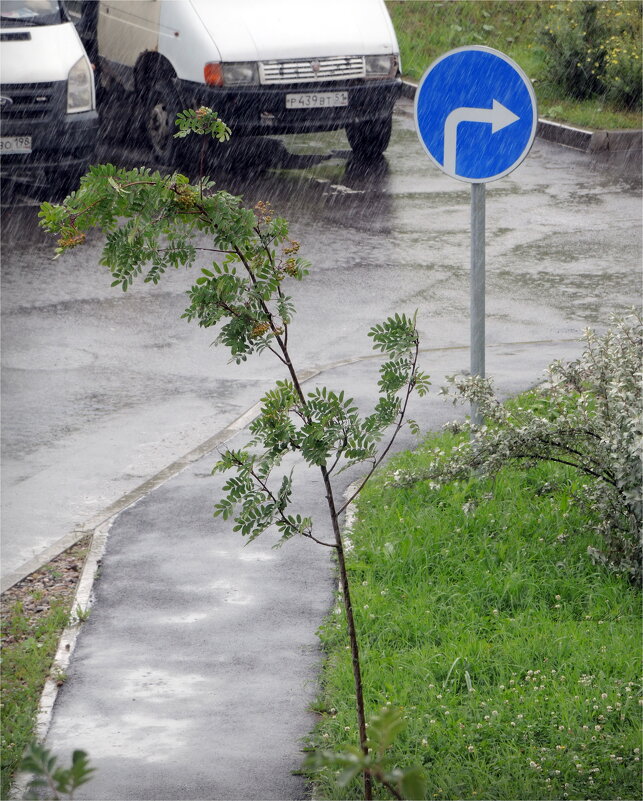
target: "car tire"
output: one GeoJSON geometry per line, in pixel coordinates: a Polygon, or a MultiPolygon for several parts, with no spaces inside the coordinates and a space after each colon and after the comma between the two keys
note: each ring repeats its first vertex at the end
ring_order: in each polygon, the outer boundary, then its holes
{"type": "Polygon", "coordinates": [[[170,78],[159,78],[154,83],[149,92],[145,103],[143,124],[147,140],[155,159],[167,166],[173,166],[177,158],[177,146],[181,140],[174,139],[174,135],[178,130],[175,124],[177,113],[183,110],[177,91],[171,83],[170,78]]]}
{"type": "Polygon", "coordinates": [[[346,134],[351,148],[358,159],[373,160],[382,156],[390,141],[392,126],[392,116],[381,120],[350,124],[346,128],[346,134]]]}

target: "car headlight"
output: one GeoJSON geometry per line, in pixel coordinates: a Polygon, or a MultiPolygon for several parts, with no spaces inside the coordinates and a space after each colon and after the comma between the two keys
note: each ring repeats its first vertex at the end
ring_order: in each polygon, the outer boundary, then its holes
{"type": "Polygon", "coordinates": [[[365,77],[373,79],[393,78],[396,75],[398,66],[398,57],[393,54],[382,54],[384,55],[365,56],[365,77]]]}
{"type": "Polygon", "coordinates": [[[94,106],[94,86],[92,70],[88,60],[83,56],[73,65],[68,74],[67,87],[67,113],[75,113],[93,110],[94,106]]]}
{"type": "Polygon", "coordinates": [[[257,68],[253,62],[231,62],[223,64],[224,85],[229,86],[234,86],[254,84],[258,83],[257,68]]]}
{"type": "Polygon", "coordinates": [[[230,62],[226,63],[210,62],[204,66],[204,74],[205,82],[209,85],[222,87],[225,86],[241,86],[254,84],[258,84],[258,76],[256,64],[252,62],[230,62]]]}

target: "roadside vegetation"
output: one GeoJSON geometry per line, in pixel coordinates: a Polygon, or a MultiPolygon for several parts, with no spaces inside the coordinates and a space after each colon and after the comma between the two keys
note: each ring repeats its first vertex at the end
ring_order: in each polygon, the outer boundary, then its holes
{"type": "MultiPolygon", "coordinates": [[[[2,666],[1,679],[2,739],[1,787],[0,798],[8,798],[13,775],[20,765],[25,749],[32,741],[38,707],[44,684],[49,675],[61,635],[69,620],[76,587],[89,543],[84,540],[2,595],[2,666]]],[[[65,676],[56,676],[61,684],[65,676]]]]}
{"type": "MultiPolygon", "coordinates": [[[[423,766],[429,799],[636,799],[640,791],[640,593],[637,587],[588,558],[588,548],[596,548],[595,519],[570,501],[580,489],[579,475],[569,467],[543,463],[527,471],[514,467],[501,470],[495,478],[473,478],[437,487],[425,480],[408,487],[394,486],[396,471],[422,470],[434,461],[436,450],[448,454],[459,439],[451,433],[429,437],[416,452],[402,454],[362,494],[348,562],[370,711],[390,705],[402,707],[407,724],[390,753],[391,764],[423,766]]],[[[338,751],[353,734],[349,661],[339,609],[320,630],[327,656],[314,747],[338,751]]],[[[338,788],[334,771],[317,773],[317,798],[359,798],[359,787],[338,788]]]]}
{"type": "Polygon", "coordinates": [[[537,2],[518,0],[386,0],[399,42],[404,77],[417,82],[432,61],[448,50],[467,45],[484,45],[504,52],[520,65],[532,81],[537,97],[540,116],[578,126],[596,129],[641,128],[641,30],[642,4],[636,0],[537,2]]]}
{"type": "MultiPolygon", "coordinates": [[[[348,563],[364,662],[369,711],[401,706],[406,725],[389,749],[388,764],[413,764],[424,770],[423,798],[635,799],[640,786],[640,650],[641,531],[643,514],[640,365],[643,348],[643,323],[636,311],[616,319],[605,333],[584,332],[585,349],[576,361],[551,364],[544,385],[503,405],[496,399],[490,380],[470,376],[454,377],[444,393],[455,401],[475,403],[486,424],[458,423],[441,435],[431,434],[417,450],[399,455],[360,497],[348,563]]],[[[346,664],[339,606],[320,632],[327,652],[319,709],[321,716],[312,744],[313,750],[339,754],[352,728],[346,713],[346,664]]],[[[317,775],[323,798],[356,798],[330,760],[317,775]]]]}
{"type": "MultiPolygon", "coordinates": [[[[643,350],[643,323],[636,312],[615,319],[605,333],[585,332],[582,356],[570,363],[554,362],[544,385],[505,404],[498,403],[488,379],[455,376],[445,394],[478,405],[486,424],[458,423],[442,434],[431,434],[416,451],[399,454],[361,495],[347,563],[360,635],[368,711],[401,707],[406,725],[388,751],[388,766],[413,764],[424,771],[422,798],[467,799],[638,799],[641,770],[640,598],[643,501],[640,364],[643,350]]],[[[347,666],[339,606],[320,631],[327,653],[319,705],[320,719],[311,747],[340,755],[352,728],[347,711],[347,666]]],[[[320,798],[358,797],[329,760],[317,775],[320,798]]]]}

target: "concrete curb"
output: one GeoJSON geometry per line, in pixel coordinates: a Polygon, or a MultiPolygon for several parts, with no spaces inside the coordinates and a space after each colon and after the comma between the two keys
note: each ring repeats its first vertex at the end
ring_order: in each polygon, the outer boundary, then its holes
{"type": "MultiPolygon", "coordinates": [[[[112,519],[97,527],[93,533],[89,551],[85,561],[71,607],[71,619],[62,634],[47,678],[40,698],[33,735],[33,739],[43,743],[48,731],[59,689],[58,682],[68,668],[85,615],[89,615],[93,601],[93,587],[105,548],[112,519]]],[[[33,776],[27,772],[21,771],[15,777],[11,787],[9,799],[20,799],[24,797],[27,787],[33,776]]]]}
{"type": "MultiPolygon", "coordinates": [[[[643,130],[601,130],[583,129],[539,118],[536,134],[538,138],[555,143],[591,154],[607,156],[607,160],[619,163],[627,163],[633,168],[640,167],[642,158],[643,142],[643,130]]],[[[402,85],[402,96],[408,99],[413,99],[417,89],[417,85],[405,80],[402,85]]]]}

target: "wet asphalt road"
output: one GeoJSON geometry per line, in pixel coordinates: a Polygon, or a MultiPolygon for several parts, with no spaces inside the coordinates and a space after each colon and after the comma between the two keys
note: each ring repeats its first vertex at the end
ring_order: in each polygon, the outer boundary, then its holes
{"type": "MultiPolygon", "coordinates": [[[[241,367],[226,364],[226,355],[210,346],[213,335],[179,319],[192,275],[182,271],[167,276],[158,287],[138,286],[126,294],[110,287],[109,273],[97,266],[100,238],[52,262],[54,242],[37,229],[37,200],[21,193],[2,208],[2,575],[5,582],[29,560],[109,516],[120,498],[224,427],[254,403],[275,377],[274,364],[257,359],[241,367]]],[[[446,373],[468,367],[469,186],[442,175],[426,158],[414,132],[410,101],[400,101],[393,140],[384,160],[369,170],[351,161],[343,133],[284,138],[288,152],[278,142],[264,148],[259,164],[247,162],[214,173],[221,187],[244,195],[249,205],[266,199],[291,222],[291,234],[302,241],[302,253],[314,263],[310,278],[295,290],[298,311],[295,355],[302,370],[369,354],[368,327],[393,312],[417,310],[424,348],[457,348],[444,366],[446,373]]],[[[611,312],[639,304],[641,253],[640,188],[591,163],[586,155],[537,140],[530,156],[513,174],[487,187],[487,340],[491,352],[512,343],[547,343],[522,347],[534,381],[551,355],[574,356],[578,346],[573,342],[586,325],[605,326],[611,312]]],[[[139,163],[140,153],[107,142],[99,155],[104,160],[139,163]]],[[[428,353],[424,367],[436,375],[428,353]]],[[[488,373],[494,373],[493,358],[488,355],[488,373]]]]}

